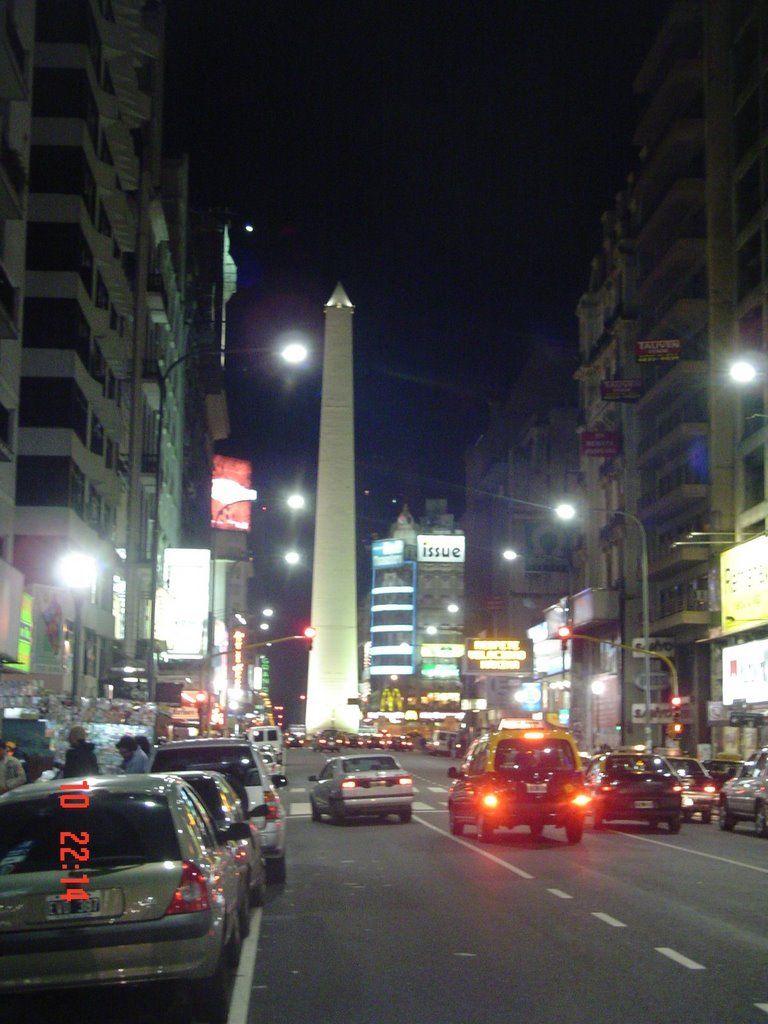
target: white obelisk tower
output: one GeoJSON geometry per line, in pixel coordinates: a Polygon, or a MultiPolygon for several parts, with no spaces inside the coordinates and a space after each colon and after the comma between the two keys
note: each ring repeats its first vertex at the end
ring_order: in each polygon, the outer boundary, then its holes
{"type": "Polygon", "coordinates": [[[325,306],[325,323],[311,615],[311,622],[317,631],[309,657],[306,709],[307,732],[333,727],[356,733],[359,720],[359,706],[347,702],[358,697],[356,544],[355,491],[352,304],[340,282],[325,306]]]}

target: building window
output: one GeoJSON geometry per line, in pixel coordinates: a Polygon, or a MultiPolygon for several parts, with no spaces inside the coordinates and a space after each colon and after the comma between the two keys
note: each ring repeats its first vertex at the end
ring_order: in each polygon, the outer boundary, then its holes
{"type": "Polygon", "coordinates": [[[62,349],[75,351],[85,366],[89,366],[90,329],[87,321],[77,301],[72,299],[29,298],[25,299],[24,319],[24,347],[31,348],[62,349]]]}
{"type": "Polygon", "coordinates": [[[20,426],[36,428],[65,428],[73,430],[85,446],[87,442],[87,428],[88,410],[86,398],[74,381],[66,378],[38,378],[26,377],[21,380],[19,420],[20,426]]]}

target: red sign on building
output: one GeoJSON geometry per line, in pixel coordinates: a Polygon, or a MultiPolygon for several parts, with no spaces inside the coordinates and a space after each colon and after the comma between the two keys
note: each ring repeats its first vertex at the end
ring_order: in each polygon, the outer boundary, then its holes
{"type": "Polygon", "coordinates": [[[679,360],[681,352],[681,339],[638,340],[635,345],[635,358],[638,363],[679,360]]]}
{"type": "Polygon", "coordinates": [[[620,451],[620,437],[618,432],[612,431],[585,431],[580,434],[580,455],[587,457],[600,457],[604,458],[617,456],[620,451]]]}

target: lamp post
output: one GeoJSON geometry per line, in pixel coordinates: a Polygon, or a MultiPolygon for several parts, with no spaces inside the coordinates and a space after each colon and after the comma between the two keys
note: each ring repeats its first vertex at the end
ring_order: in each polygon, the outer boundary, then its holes
{"type": "MultiPolygon", "coordinates": [[[[621,516],[632,522],[638,528],[641,544],[641,595],[644,665],[645,729],[645,742],[649,752],[652,748],[650,654],[649,648],[650,620],[649,591],[649,566],[647,532],[641,519],[633,513],[623,510],[594,508],[589,511],[621,516]]],[[[571,504],[563,503],[555,508],[557,515],[563,520],[571,519],[577,512],[571,504]]]]}
{"type": "MultiPolygon", "coordinates": [[[[198,357],[205,356],[215,357],[221,354],[210,347],[193,348],[175,359],[161,372],[158,367],[157,379],[159,392],[157,436],[155,455],[153,526],[151,539],[150,588],[150,615],[147,662],[148,700],[152,703],[156,698],[156,685],[157,681],[155,641],[160,530],[159,520],[162,473],[162,460],[163,432],[168,381],[171,375],[181,364],[198,357]]],[[[294,339],[285,343],[279,354],[284,361],[291,365],[298,365],[305,362],[309,354],[307,347],[302,343],[294,339]]],[[[251,348],[239,350],[228,350],[229,354],[273,352],[272,348],[251,348]]]]}
{"type": "Polygon", "coordinates": [[[72,551],[62,557],[58,565],[58,574],[61,580],[72,592],[75,610],[72,670],[72,698],[76,697],[80,688],[81,664],[83,652],[82,635],[83,630],[82,615],[82,605],[85,594],[91,590],[96,580],[97,568],[95,559],[81,552],[72,551]]]}

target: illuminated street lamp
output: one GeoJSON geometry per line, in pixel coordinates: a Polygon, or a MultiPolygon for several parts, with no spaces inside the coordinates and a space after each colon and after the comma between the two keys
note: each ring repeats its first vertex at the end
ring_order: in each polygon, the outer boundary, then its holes
{"type": "Polygon", "coordinates": [[[78,695],[82,666],[83,647],[82,640],[83,627],[82,618],[82,606],[85,595],[91,592],[95,584],[97,576],[97,564],[94,558],[81,552],[72,551],[61,557],[57,567],[57,573],[61,581],[72,593],[75,610],[72,661],[72,698],[78,695]]]}
{"type": "Polygon", "coordinates": [[[284,553],[284,558],[285,562],[289,565],[294,565],[298,564],[301,560],[300,554],[293,550],[284,553]]]}

